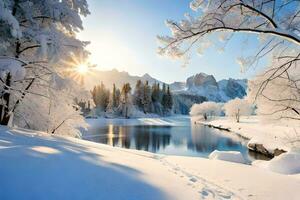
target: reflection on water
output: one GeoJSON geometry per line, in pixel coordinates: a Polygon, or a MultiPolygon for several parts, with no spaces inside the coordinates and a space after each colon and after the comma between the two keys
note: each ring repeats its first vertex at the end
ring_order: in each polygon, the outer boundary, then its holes
{"type": "Polygon", "coordinates": [[[149,151],[150,152],[174,155],[195,156],[207,157],[213,150],[232,151],[240,151],[244,156],[250,160],[259,159],[267,159],[259,154],[249,153],[245,145],[246,141],[239,137],[229,133],[223,133],[218,130],[200,125],[196,125],[188,123],[186,126],[146,126],[142,125],[134,126],[116,126],[111,124],[106,127],[102,127],[95,130],[92,130],[84,136],[84,139],[100,143],[126,148],[149,151]]]}

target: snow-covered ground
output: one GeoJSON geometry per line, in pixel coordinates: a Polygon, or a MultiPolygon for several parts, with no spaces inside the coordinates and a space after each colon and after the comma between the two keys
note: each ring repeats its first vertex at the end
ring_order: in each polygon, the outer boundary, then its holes
{"type": "Polygon", "coordinates": [[[69,137],[51,136],[44,133],[22,130],[9,130],[4,127],[0,127],[0,199],[105,199],[200,199],[295,199],[299,199],[300,193],[300,177],[296,175],[284,175],[268,171],[254,166],[195,157],[166,156],[140,151],[122,149],[69,137]]]}
{"type": "Polygon", "coordinates": [[[274,122],[267,122],[262,120],[257,116],[253,116],[249,117],[242,117],[240,123],[235,122],[235,120],[231,118],[225,117],[216,118],[216,119],[208,121],[196,121],[203,124],[207,124],[223,128],[229,129],[230,131],[240,135],[246,138],[250,139],[249,143],[254,143],[263,144],[265,148],[272,152],[275,149],[282,149],[286,151],[296,148],[300,148],[300,123],[296,124],[297,123],[291,124],[283,124],[278,121],[274,122]]]}

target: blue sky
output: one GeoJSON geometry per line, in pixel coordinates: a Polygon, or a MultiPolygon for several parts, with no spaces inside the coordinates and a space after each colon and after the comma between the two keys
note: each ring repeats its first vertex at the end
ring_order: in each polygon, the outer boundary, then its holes
{"type": "Polygon", "coordinates": [[[90,59],[92,63],[97,64],[99,68],[105,70],[115,68],[122,71],[126,71],[133,75],[142,75],[147,72],[152,76],[168,83],[175,81],[184,81],[187,77],[203,71],[208,74],[213,74],[218,80],[229,77],[236,78],[243,78],[253,76],[254,70],[252,69],[246,73],[240,73],[240,67],[236,62],[236,58],[242,55],[247,55],[255,50],[257,41],[255,36],[247,37],[249,40],[247,46],[243,43],[245,36],[237,35],[232,41],[228,43],[223,53],[219,53],[216,48],[210,48],[206,50],[204,54],[200,57],[194,50],[190,64],[186,67],[182,67],[182,62],[158,56],[156,52],[158,45],[156,38],[157,35],[165,35],[170,33],[165,24],[165,19],[181,20],[186,12],[194,14],[189,7],[190,0],[96,0],[88,0],[91,14],[83,20],[85,30],[78,35],[81,39],[90,41],[91,43],[88,48],[92,54],[90,59]]]}

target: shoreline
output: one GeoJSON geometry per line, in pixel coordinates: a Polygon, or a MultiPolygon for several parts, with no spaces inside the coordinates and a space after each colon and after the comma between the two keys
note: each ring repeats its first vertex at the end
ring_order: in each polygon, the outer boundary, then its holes
{"type": "MultiPolygon", "coordinates": [[[[250,127],[256,125],[248,125],[251,123],[245,121],[240,123],[232,122],[229,118],[223,117],[225,118],[218,118],[213,120],[207,121],[195,120],[195,124],[200,124],[208,127],[235,134],[249,141],[246,147],[251,151],[262,154],[270,158],[273,158],[281,154],[289,151],[291,147],[284,144],[280,140],[281,137],[275,134],[273,136],[271,131],[267,127],[264,131],[264,127],[260,127],[256,128],[250,127]],[[274,140],[273,141],[272,145],[270,145],[270,140],[274,140]]],[[[264,125],[267,126],[271,125],[264,125]]]]}
{"type": "MultiPolygon", "coordinates": [[[[269,158],[272,158],[288,151],[288,148],[281,148],[281,145],[276,146],[272,147],[266,147],[264,143],[259,140],[254,140],[250,133],[247,135],[242,132],[244,131],[237,130],[233,130],[230,125],[240,125],[243,123],[232,123],[226,126],[222,123],[215,122],[215,120],[208,121],[194,120],[189,116],[176,115],[171,117],[149,118],[131,118],[133,119],[115,118],[111,119],[111,118],[86,119],[89,124],[91,125],[91,129],[102,127],[110,124],[130,126],[143,125],[166,126],[181,126],[178,124],[174,124],[173,118],[174,119],[182,118],[183,120],[190,119],[191,123],[200,124],[212,128],[217,129],[221,131],[233,133],[235,135],[247,141],[248,141],[246,146],[250,151],[261,154],[269,158]]],[[[227,120],[229,118],[223,118],[227,120]]]]}

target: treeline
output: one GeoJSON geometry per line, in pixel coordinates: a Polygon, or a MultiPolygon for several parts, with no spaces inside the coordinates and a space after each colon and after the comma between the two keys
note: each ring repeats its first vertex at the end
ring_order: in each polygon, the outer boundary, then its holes
{"type": "Polygon", "coordinates": [[[122,116],[126,117],[137,116],[143,113],[145,114],[152,113],[160,115],[167,115],[171,114],[173,105],[173,98],[169,87],[164,83],[161,87],[159,83],[154,83],[153,85],[149,85],[148,81],[144,82],[138,80],[133,90],[129,83],[124,84],[121,89],[117,88],[115,84],[113,84],[113,88],[111,92],[102,82],[100,85],[95,86],[91,92],[93,100],[97,110],[101,112],[112,115],[117,116],[122,116]]]}

